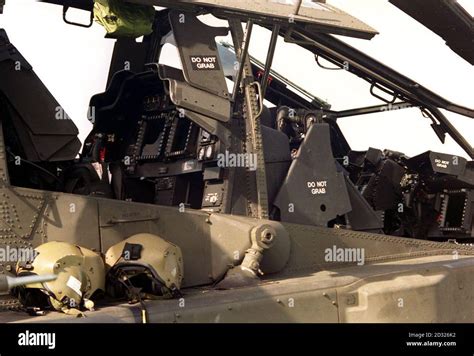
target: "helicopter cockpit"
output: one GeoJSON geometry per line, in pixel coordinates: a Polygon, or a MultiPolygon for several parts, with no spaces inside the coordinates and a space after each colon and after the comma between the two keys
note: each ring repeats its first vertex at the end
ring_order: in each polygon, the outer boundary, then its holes
{"type": "MultiPolygon", "coordinates": [[[[345,15],[334,11],[341,21],[333,26],[322,20],[300,15],[284,16],[280,1],[273,1],[277,14],[252,13],[242,17],[237,2],[234,8],[213,7],[204,1],[199,11],[190,11],[184,4],[182,10],[161,10],[156,12],[152,32],[140,41],[130,38],[117,38],[111,63],[106,92],[92,96],[88,115],[94,127],[85,142],[79,159],[58,162],[33,161],[32,169],[41,168],[41,188],[106,198],[237,215],[295,223],[430,239],[473,238],[474,186],[474,165],[460,156],[453,165],[451,156],[433,152],[410,158],[399,152],[371,149],[361,152],[353,151],[336,122],[340,118],[378,112],[387,105],[398,108],[419,107],[430,120],[437,136],[443,140],[447,133],[473,158],[473,149],[439,109],[445,109],[474,118],[474,111],[452,103],[324,32],[367,38],[376,35],[370,27],[342,21],[345,15]],[[304,90],[271,69],[278,38],[299,45],[314,54],[317,62],[322,58],[371,83],[371,93],[383,101],[382,105],[333,112],[329,104],[304,90]],[[255,24],[272,31],[266,62],[262,63],[249,55],[249,44],[255,24]],[[166,45],[172,44],[179,53],[179,62],[174,66],[159,61],[166,45]],[[199,19],[204,14],[212,14],[227,23],[224,27],[209,26],[199,19]],[[392,96],[389,100],[376,94],[376,89],[392,96]],[[217,41],[230,33],[232,43],[217,41]],[[245,17],[247,24],[244,30],[242,24],[245,17]]],[[[309,8],[321,14],[331,13],[330,7],[321,5],[309,8]]],[[[302,11],[309,11],[307,1],[293,3],[302,11]]],[[[16,171],[12,154],[8,165],[13,178],[16,171]]],[[[28,175],[22,173],[14,184],[24,185],[28,175]]],[[[15,145],[7,136],[7,147],[15,145]]],[[[133,2],[150,4],[154,1],[137,1],[133,2]]]]}

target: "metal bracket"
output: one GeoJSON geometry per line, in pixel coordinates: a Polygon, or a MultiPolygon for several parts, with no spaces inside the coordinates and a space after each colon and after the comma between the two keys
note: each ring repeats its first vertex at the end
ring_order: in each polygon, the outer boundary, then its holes
{"type": "Polygon", "coordinates": [[[90,28],[93,24],[94,16],[93,11],[90,11],[90,23],[88,24],[83,24],[67,20],[67,11],[69,10],[69,6],[65,5],[63,7],[63,18],[64,22],[70,25],[78,26],[79,27],[90,28]]]}
{"type": "Polygon", "coordinates": [[[264,99],[262,89],[262,87],[260,83],[256,81],[250,84],[251,86],[255,86],[258,98],[259,104],[259,110],[255,116],[257,118],[258,118],[262,115],[264,107],[264,99]]]}
{"type": "Polygon", "coordinates": [[[376,98],[388,104],[394,104],[399,96],[396,93],[385,88],[378,83],[374,81],[371,86],[370,90],[370,94],[376,98]],[[389,100],[375,93],[374,90],[376,88],[389,95],[392,95],[392,100],[389,100]]]}
{"type": "Polygon", "coordinates": [[[426,108],[420,108],[423,117],[430,119],[432,122],[431,126],[437,136],[441,142],[442,143],[444,144],[445,142],[447,132],[446,130],[434,117],[426,108]]]}
{"type": "Polygon", "coordinates": [[[327,67],[320,63],[319,58],[320,60],[320,56],[317,54],[316,53],[315,58],[316,62],[319,67],[326,70],[343,70],[343,66],[342,64],[338,64],[337,63],[338,67],[327,67]]]}

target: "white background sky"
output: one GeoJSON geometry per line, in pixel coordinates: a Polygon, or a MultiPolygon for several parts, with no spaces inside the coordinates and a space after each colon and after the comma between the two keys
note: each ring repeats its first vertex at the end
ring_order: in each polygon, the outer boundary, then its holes
{"type": "MultiPolygon", "coordinates": [[[[84,29],[65,24],[62,20],[62,9],[58,6],[38,3],[33,0],[7,0],[4,14],[0,16],[0,27],[6,30],[12,42],[33,66],[36,72],[79,128],[82,141],[91,128],[86,116],[91,95],[104,91],[114,41],[104,38],[104,29],[95,23],[92,28],[84,29]]],[[[385,0],[328,0],[329,4],[334,5],[362,20],[381,33],[370,41],[339,37],[348,43],[455,103],[474,108],[474,67],[455,54],[445,45],[443,40],[385,0]]],[[[417,108],[399,111],[342,119],[340,125],[353,149],[362,150],[372,147],[398,150],[412,156],[430,150],[465,156],[464,152],[448,137],[445,145],[441,144],[430,127],[430,120],[423,118],[417,108]]],[[[326,100],[333,105],[333,109],[340,110],[379,104],[378,100],[370,96],[368,83],[344,71],[326,71],[317,67],[310,53],[293,45],[279,41],[273,68],[316,95],[326,100]]],[[[251,45],[251,53],[264,62],[270,33],[265,30],[257,30],[251,45]]],[[[474,120],[445,112],[448,117],[470,142],[474,145],[474,120]]],[[[468,0],[469,4],[474,5],[474,0],[468,0]]]]}

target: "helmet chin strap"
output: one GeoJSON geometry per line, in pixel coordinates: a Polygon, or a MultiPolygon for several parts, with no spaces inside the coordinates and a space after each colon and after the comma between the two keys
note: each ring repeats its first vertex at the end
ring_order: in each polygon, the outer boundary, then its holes
{"type": "Polygon", "coordinates": [[[123,270],[116,271],[117,281],[125,288],[127,297],[130,304],[140,303],[142,322],[144,324],[149,323],[149,318],[147,309],[142,297],[141,293],[141,289],[134,287],[127,275],[123,270]]]}

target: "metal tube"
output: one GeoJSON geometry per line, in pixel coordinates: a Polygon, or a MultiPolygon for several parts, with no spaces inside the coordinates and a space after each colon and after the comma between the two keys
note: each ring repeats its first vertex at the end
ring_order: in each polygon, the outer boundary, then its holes
{"type": "Polygon", "coordinates": [[[406,109],[414,107],[414,105],[410,103],[406,102],[401,102],[399,103],[373,106],[346,110],[340,111],[327,111],[330,115],[336,118],[342,118],[368,114],[377,113],[394,110],[399,110],[406,109]]]}
{"type": "MultiPolygon", "coordinates": [[[[248,53],[253,27],[253,20],[248,20],[247,25],[246,32],[240,53],[239,65],[239,69],[236,79],[235,77],[234,87],[232,95],[232,101],[235,101],[242,79],[244,70],[244,63],[248,53]]],[[[236,54],[239,55],[239,53],[236,54]]]]}
{"type": "Polygon", "coordinates": [[[302,5],[303,0],[299,0],[295,11],[294,15],[298,15],[301,7],[302,5]]]}
{"type": "Polygon", "coordinates": [[[0,293],[5,293],[9,290],[15,287],[23,285],[48,282],[56,280],[57,276],[52,274],[50,275],[39,275],[41,276],[36,275],[16,277],[10,277],[4,275],[0,276],[0,293]]]}
{"type": "MultiPolygon", "coordinates": [[[[439,107],[465,116],[474,117],[474,110],[458,106],[450,103],[423,88],[419,86],[399,84],[402,81],[409,80],[396,72],[392,75],[396,76],[394,80],[390,80],[389,75],[378,74],[380,69],[388,71],[391,68],[385,68],[379,63],[371,64],[364,63],[364,54],[359,54],[359,58],[353,59],[349,58],[341,48],[334,47],[337,43],[334,38],[332,44],[325,44],[300,32],[295,32],[303,40],[294,40],[288,32],[289,37],[285,39],[288,42],[300,44],[305,48],[311,51],[308,46],[315,47],[326,52],[328,56],[336,58],[340,61],[348,63],[350,67],[359,70],[367,77],[391,89],[398,94],[402,95],[405,101],[409,101],[415,106],[425,107],[430,110],[446,129],[447,133],[458,143],[471,158],[474,158],[474,149],[461,134],[449,121],[438,108],[439,107]],[[379,68],[373,68],[377,64],[379,68]],[[396,84],[395,80],[400,82],[396,84]]],[[[374,61],[369,56],[365,61],[374,61]]]]}
{"type": "Polygon", "coordinates": [[[280,25],[276,24],[273,27],[272,35],[269,47],[269,51],[267,57],[266,63],[264,69],[264,73],[261,84],[262,88],[262,95],[264,99],[268,85],[268,81],[275,53],[278,38],[280,29],[280,25]]]}

